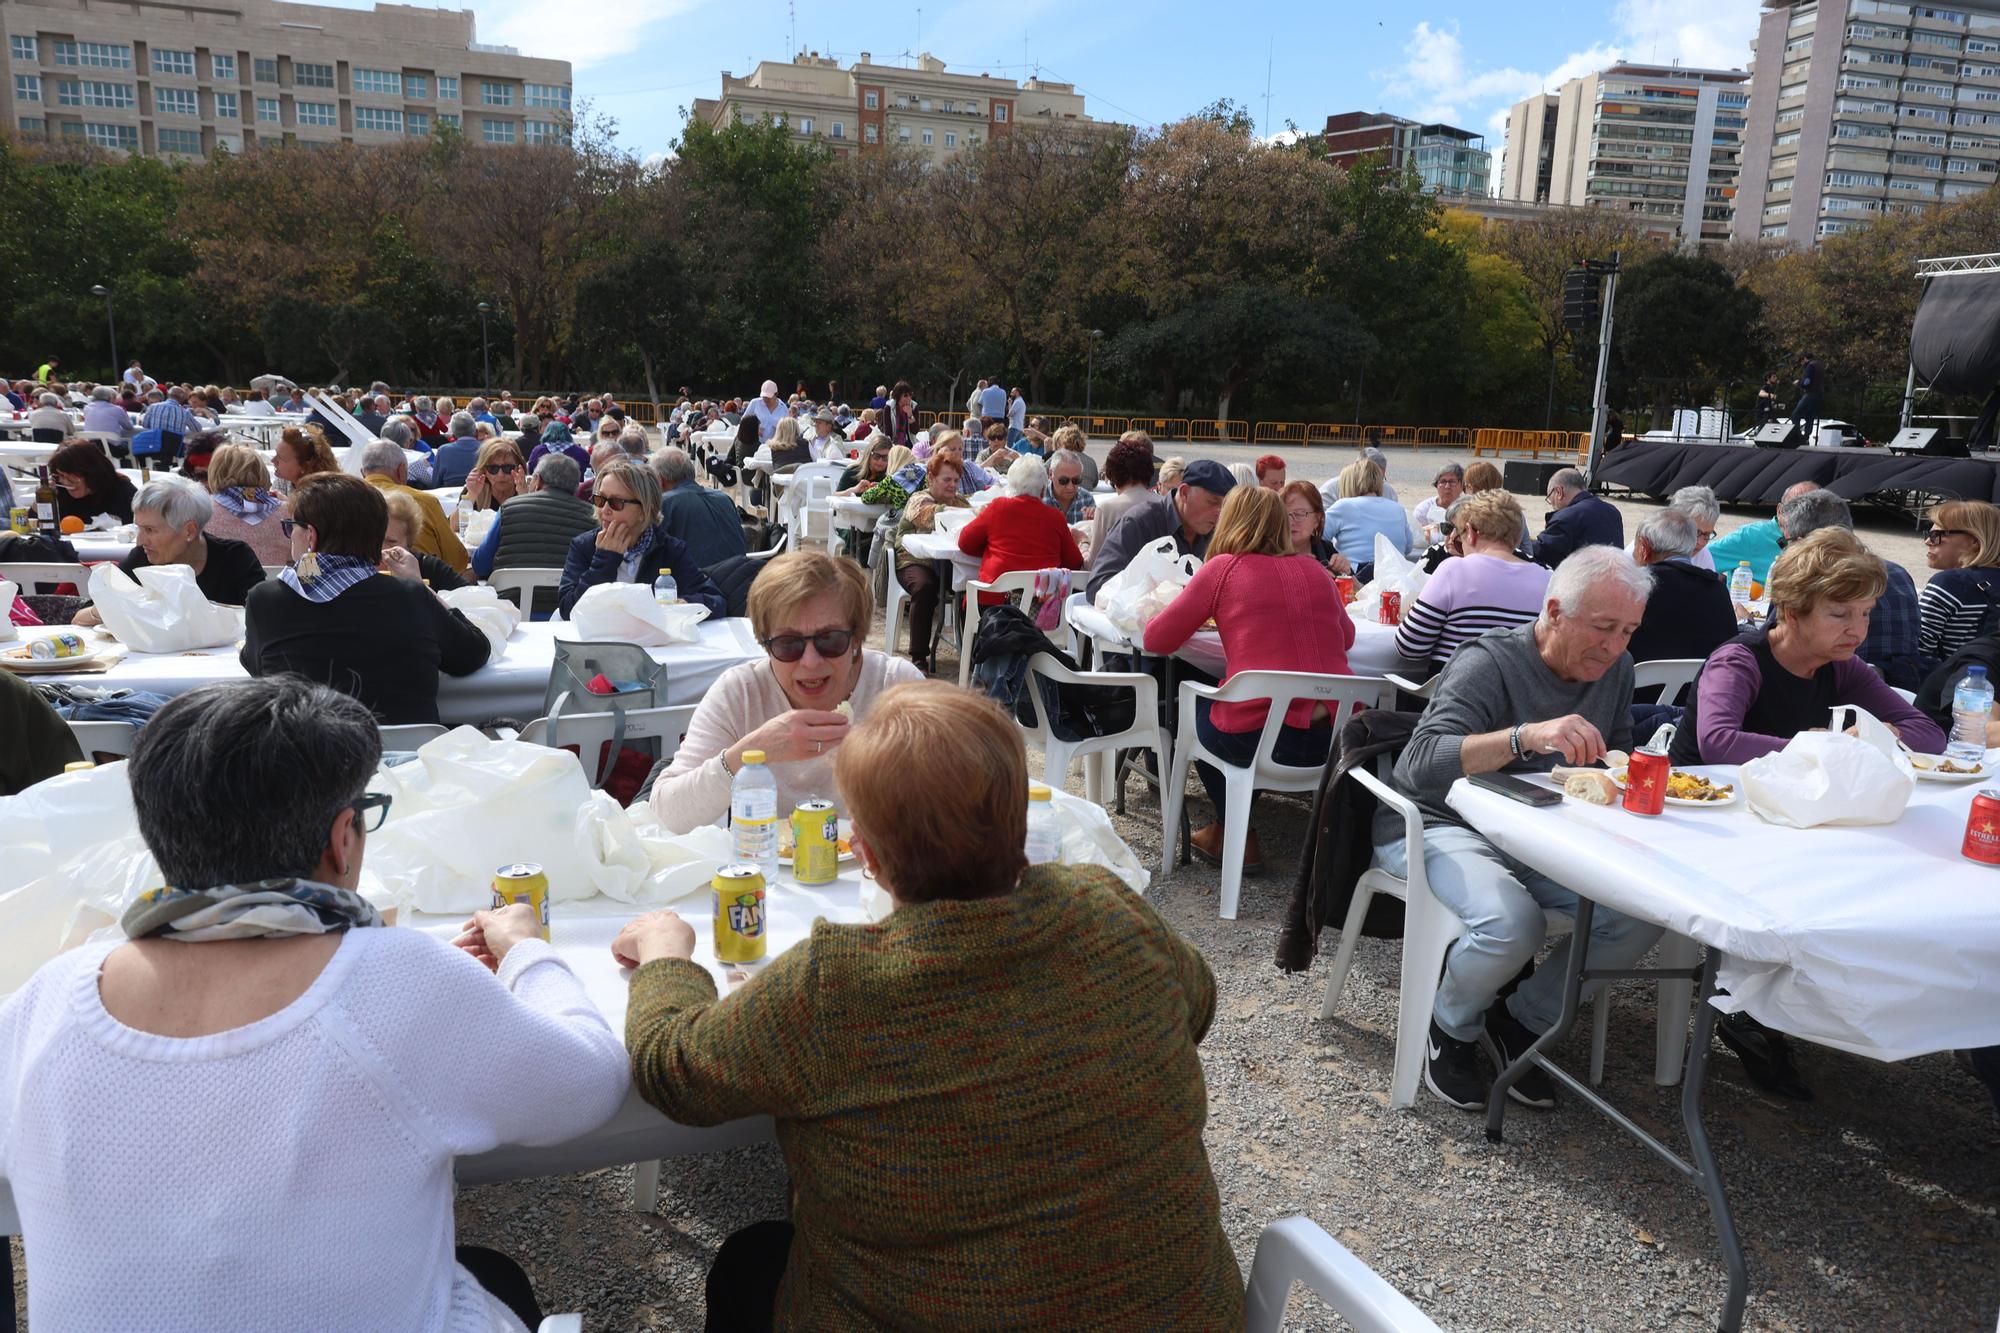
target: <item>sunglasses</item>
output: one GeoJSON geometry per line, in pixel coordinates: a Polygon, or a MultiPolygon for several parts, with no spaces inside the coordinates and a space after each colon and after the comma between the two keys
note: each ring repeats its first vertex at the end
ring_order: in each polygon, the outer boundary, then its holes
{"type": "Polygon", "coordinates": [[[512,463],[497,463],[487,465],[484,469],[484,473],[488,476],[496,476],[511,475],[517,471],[521,465],[512,463]]]}
{"type": "Polygon", "coordinates": [[[383,824],[393,799],[389,794],[372,793],[363,796],[348,807],[355,812],[357,824],[367,832],[377,831],[383,824]]]}
{"type": "Polygon", "coordinates": [[[832,660],[847,656],[856,636],[854,631],[847,629],[824,630],[811,636],[797,635],[778,635],[764,641],[763,645],[775,660],[789,664],[800,660],[809,641],[822,659],[832,660]]]}
{"type": "Polygon", "coordinates": [[[1052,479],[1052,485],[1067,487],[1072,487],[1079,484],[1080,478],[1072,477],[1067,478],[1058,478],[1052,479]]]}
{"type": "Polygon", "coordinates": [[[1971,537],[1976,535],[1966,530],[1939,528],[1933,528],[1924,533],[1924,541],[1926,545],[1940,545],[1948,536],[1964,536],[1971,537]]]}
{"type": "Polygon", "coordinates": [[[282,535],[288,538],[292,535],[299,521],[289,518],[280,518],[279,523],[282,535]]]}
{"type": "Polygon", "coordinates": [[[622,513],[625,508],[640,503],[636,500],[597,494],[592,496],[592,503],[596,508],[601,509],[608,507],[616,513],[622,513]]]}

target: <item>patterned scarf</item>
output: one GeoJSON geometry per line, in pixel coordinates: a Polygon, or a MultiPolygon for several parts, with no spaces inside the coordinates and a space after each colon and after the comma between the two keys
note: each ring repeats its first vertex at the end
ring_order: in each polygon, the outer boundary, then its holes
{"type": "Polygon", "coordinates": [[[239,518],[248,526],[256,526],[282,508],[285,502],[270,490],[245,487],[230,487],[215,493],[213,498],[220,507],[239,518]]]}
{"type": "Polygon", "coordinates": [[[325,603],[377,573],[376,563],[358,557],[324,554],[318,554],[319,577],[309,582],[301,579],[295,565],[289,565],[278,575],[280,581],[308,600],[317,603],[325,603]]]}
{"type": "Polygon", "coordinates": [[[188,942],[325,934],[384,924],[374,906],[356,892],[301,878],[281,877],[240,884],[231,884],[196,890],[162,887],[142,893],[125,912],[120,924],[128,938],[169,937],[188,942]]]}
{"type": "Polygon", "coordinates": [[[618,577],[618,582],[636,582],[638,567],[653,543],[656,529],[650,527],[642,529],[632,548],[621,559],[618,577]]]}

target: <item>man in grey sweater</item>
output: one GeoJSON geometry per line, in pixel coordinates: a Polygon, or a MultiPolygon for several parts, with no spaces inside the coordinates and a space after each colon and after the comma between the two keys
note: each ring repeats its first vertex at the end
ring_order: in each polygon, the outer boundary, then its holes
{"type": "MultiPolygon", "coordinates": [[[[1555,1023],[1561,1008],[1568,939],[1504,1002],[1495,1002],[1500,989],[1531,960],[1548,935],[1544,911],[1573,914],[1578,895],[1501,851],[1465,824],[1445,799],[1450,786],[1461,777],[1497,771],[1544,772],[1561,763],[1590,766],[1611,749],[1630,750],[1633,667],[1625,646],[1641,621],[1653,576],[1615,546],[1590,546],[1573,554],[1552,576],[1538,620],[1470,640],[1453,655],[1394,772],[1394,785],[1417,804],[1423,815],[1424,866],[1431,890],[1468,930],[1451,948],[1432,1014],[1425,1082],[1443,1100],[1465,1109],[1483,1108],[1492,1075],[1481,1066],[1479,1048],[1502,1068],[1555,1023]]],[[[1600,907],[1592,924],[1589,958],[1599,968],[1629,968],[1658,939],[1660,928],[1600,907]]],[[[1407,874],[1408,852],[1402,818],[1384,807],[1375,822],[1376,864],[1400,877],[1407,874]]],[[[1527,1105],[1553,1106],[1554,1087],[1543,1070],[1531,1069],[1510,1091],[1527,1105]]]]}

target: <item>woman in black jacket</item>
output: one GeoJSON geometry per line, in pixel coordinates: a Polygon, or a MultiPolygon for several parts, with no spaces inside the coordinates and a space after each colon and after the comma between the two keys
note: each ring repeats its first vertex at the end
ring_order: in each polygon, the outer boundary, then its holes
{"type": "Polygon", "coordinates": [[[48,465],[49,477],[56,496],[57,520],[74,517],[87,524],[101,514],[110,513],[121,523],[133,523],[133,501],[136,491],[134,484],[119,473],[98,443],[79,439],[67,442],[51,456],[48,465]]]}
{"type": "Polygon", "coordinates": [[[695,562],[683,542],[669,534],[661,520],[660,480],[650,467],[619,458],[598,469],[591,500],[597,511],[598,528],[578,535],[571,543],[558,590],[559,611],[567,619],[588,588],[606,583],[638,583],[650,587],[663,570],[673,576],[680,600],[705,605],[716,618],[727,615],[726,599],[695,562]]]}

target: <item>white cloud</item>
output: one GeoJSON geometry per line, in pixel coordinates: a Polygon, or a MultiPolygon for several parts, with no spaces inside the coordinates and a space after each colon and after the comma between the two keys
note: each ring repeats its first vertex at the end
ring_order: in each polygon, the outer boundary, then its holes
{"type": "Polygon", "coordinates": [[[653,26],[694,9],[701,0],[572,0],[484,0],[477,9],[479,42],[517,46],[524,54],[571,61],[576,72],[630,56],[653,26]]]}
{"type": "Polygon", "coordinates": [[[1622,0],[1614,12],[1614,22],[1625,47],[1627,58],[1665,64],[1677,60],[1682,64],[1704,68],[1746,69],[1759,17],[1759,0],[1622,0]]]}

